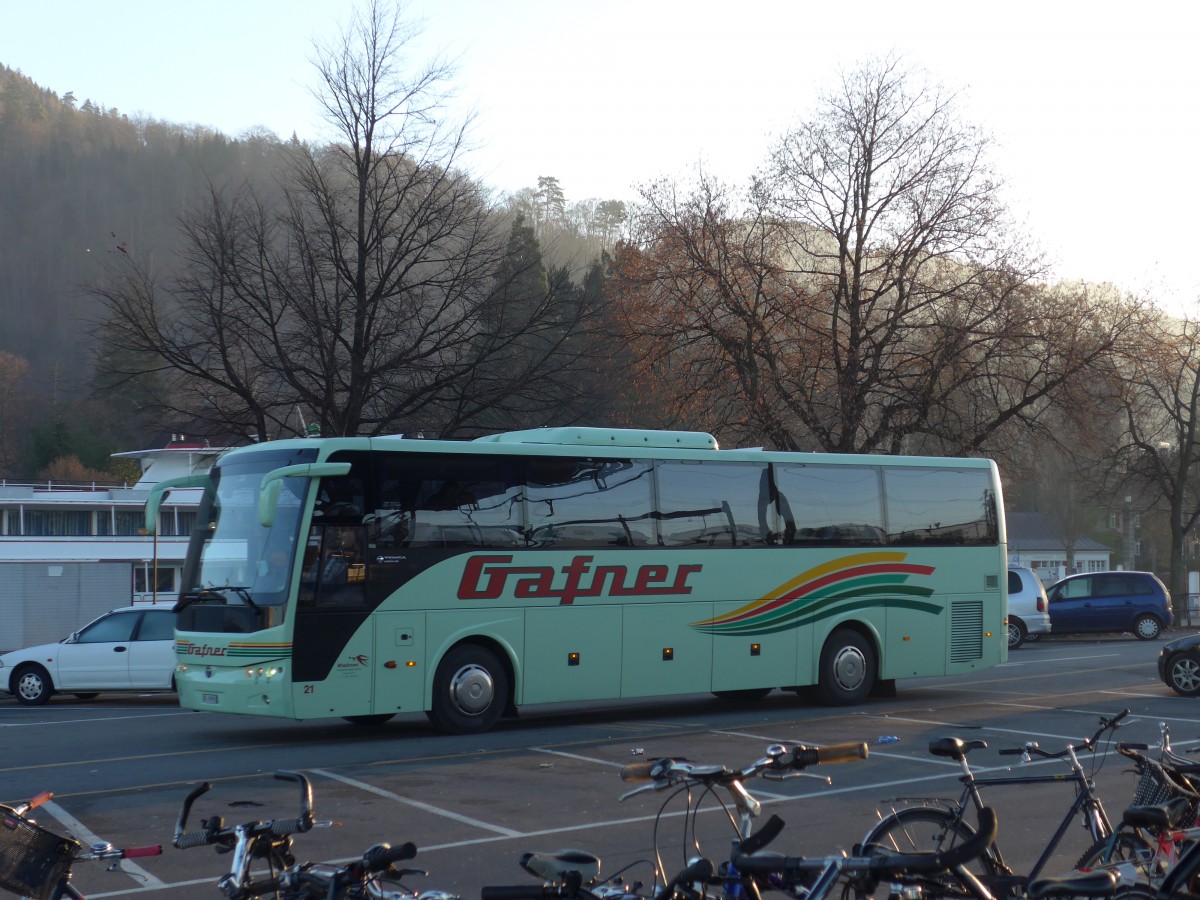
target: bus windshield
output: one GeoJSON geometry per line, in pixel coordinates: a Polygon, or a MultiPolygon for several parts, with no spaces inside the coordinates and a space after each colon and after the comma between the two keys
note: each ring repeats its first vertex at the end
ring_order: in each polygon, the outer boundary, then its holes
{"type": "Polygon", "coordinates": [[[183,573],[183,585],[177,610],[189,623],[194,619],[210,621],[214,616],[189,608],[221,606],[229,615],[223,617],[221,631],[249,631],[275,626],[284,620],[301,517],[310,482],[307,478],[284,478],[271,527],[261,526],[258,517],[259,492],[264,475],[283,464],[277,454],[264,454],[235,465],[213,467],[212,474],[215,490],[206,493],[190,543],[183,573]],[[235,613],[230,607],[242,607],[235,613]]]}

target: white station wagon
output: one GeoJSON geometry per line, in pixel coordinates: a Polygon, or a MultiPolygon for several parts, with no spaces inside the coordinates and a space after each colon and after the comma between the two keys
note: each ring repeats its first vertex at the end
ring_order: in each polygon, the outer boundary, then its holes
{"type": "Polygon", "coordinates": [[[19,703],[32,706],[44,704],[55,692],[70,693],[81,699],[91,699],[100,692],[174,690],[174,613],[170,607],[127,607],[108,612],[58,643],[37,646],[0,655],[0,689],[11,693],[19,703]]]}

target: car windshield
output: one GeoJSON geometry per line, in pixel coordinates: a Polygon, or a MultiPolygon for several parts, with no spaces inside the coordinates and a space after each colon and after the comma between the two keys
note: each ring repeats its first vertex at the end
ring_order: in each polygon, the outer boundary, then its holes
{"type": "Polygon", "coordinates": [[[229,465],[214,467],[212,474],[216,490],[207,492],[198,515],[198,525],[189,545],[179,610],[194,605],[244,606],[255,612],[258,628],[281,623],[288,595],[301,515],[310,484],[307,478],[284,478],[271,527],[263,527],[258,520],[259,491],[266,473],[297,461],[296,453],[284,458],[277,451],[244,457],[229,465]]]}

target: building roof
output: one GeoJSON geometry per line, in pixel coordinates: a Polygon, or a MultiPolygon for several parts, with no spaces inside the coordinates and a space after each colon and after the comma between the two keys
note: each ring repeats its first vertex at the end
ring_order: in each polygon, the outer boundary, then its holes
{"type": "MultiPolygon", "coordinates": [[[[1033,513],[1007,512],[1006,518],[1008,550],[1028,552],[1035,551],[1064,550],[1067,543],[1066,530],[1059,519],[1048,514],[1033,513]]],[[[1093,539],[1081,535],[1075,537],[1074,546],[1075,551],[1093,551],[1112,552],[1111,548],[1093,539]]]]}

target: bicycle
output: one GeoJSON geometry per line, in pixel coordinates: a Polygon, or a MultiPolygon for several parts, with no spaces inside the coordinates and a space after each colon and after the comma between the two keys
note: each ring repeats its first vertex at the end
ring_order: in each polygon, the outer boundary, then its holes
{"type": "MultiPolygon", "coordinates": [[[[744,781],[756,775],[770,781],[802,777],[828,778],[803,771],[809,767],[866,759],[868,746],[860,741],[822,747],[776,744],[768,745],[765,756],[741,769],[730,769],[723,765],[702,765],[680,758],[658,758],[627,765],[620,771],[623,782],[642,784],[618,798],[622,802],[642,793],[674,789],[661,804],[654,820],[653,835],[654,853],[651,895],[663,899],[677,892],[687,894],[692,883],[721,884],[726,898],[756,897],[759,891],[726,862],[717,867],[702,855],[696,821],[707,798],[715,798],[718,808],[723,811],[735,834],[734,846],[752,839],[753,821],[761,815],[762,805],[745,787],[744,781]],[[670,878],[661,848],[660,828],[672,801],[684,796],[684,865],[670,878]]],[[[567,850],[556,853],[525,853],[520,860],[521,867],[542,880],[544,884],[484,887],[483,900],[546,900],[563,897],[609,900],[642,896],[643,882],[626,883],[622,877],[635,866],[651,861],[638,860],[604,881],[599,879],[600,859],[584,851],[567,850]]],[[[764,843],[778,832],[771,817],[773,832],[760,838],[764,843]]]]}
{"type": "Polygon", "coordinates": [[[1189,779],[1199,772],[1196,763],[1178,756],[1171,751],[1167,726],[1163,722],[1159,761],[1141,752],[1149,748],[1143,744],[1118,744],[1116,750],[1131,761],[1139,778],[1133,804],[1124,811],[1121,825],[1107,838],[1095,844],[1084,853],[1076,864],[1077,869],[1109,868],[1130,865],[1138,878],[1152,886],[1157,886],[1176,865],[1187,848],[1200,838],[1200,793],[1189,779]]]}
{"type": "Polygon", "coordinates": [[[115,848],[108,842],[95,843],[85,849],[76,839],[61,836],[40,826],[27,816],[31,811],[51,800],[54,794],[46,790],[31,799],[14,807],[0,806],[0,888],[34,900],[85,900],[84,896],[70,883],[74,862],[81,860],[112,860],[109,871],[119,871],[121,860],[162,854],[161,845],[133,848],[115,848]]]}
{"type": "Polygon", "coordinates": [[[901,852],[929,849],[940,850],[970,838],[974,831],[964,818],[969,806],[981,811],[985,805],[980,789],[989,786],[1050,784],[1070,783],[1075,787],[1076,796],[1039,857],[1026,874],[1018,874],[1007,862],[998,844],[993,843],[979,858],[979,877],[997,896],[1024,895],[1031,882],[1038,878],[1058,847],[1072,821],[1080,815],[1095,844],[1113,834],[1113,827],[1098,795],[1092,778],[1079,761],[1077,753],[1093,751],[1106,732],[1114,732],[1130,712],[1127,708],[1111,718],[1101,716],[1098,729],[1090,738],[1075,744],[1068,743],[1064,750],[1054,753],[1043,750],[1033,741],[1020,748],[999,750],[1000,755],[1020,755],[1025,763],[1033,759],[1066,760],[1070,774],[1040,775],[1012,775],[976,777],[968,762],[968,753],[988,747],[982,740],[965,741],[951,736],[930,741],[929,752],[935,756],[953,759],[960,764],[963,789],[957,801],[943,798],[896,798],[883,802],[892,804],[891,808],[868,833],[861,844],[865,847],[878,846],[901,852]]]}
{"type": "Polygon", "coordinates": [[[198,798],[212,789],[211,783],[205,782],[190,792],[184,801],[172,842],[179,850],[214,844],[219,852],[231,852],[233,857],[229,872],[219,878],[217,886],[229,900],[243,900],[272,895],[281,900],[459,900],[452,895],[436,891],[419,893],[398,882],[406,876],[428,874],[421,869],[395,869],[395,863],[413,858],[418,850],[411,842],[394,847],[385,843],[373,845],[358,858],[346,864],[297,862],[293,852],[292,835],[333,823],[316,821],[313,815],[313,796],[310,780],[299,772],[277,771],[274,778],[296,783],[300,790],[300,814],[294,818],[250,822],[227,827],[220,816],[202,820],[201,831],[188,833],[186,827],[191,808],[198,798]],[[257,878],[250,868],[255,860],[265,860],[268,868],[266,876],[257,878]]]}

